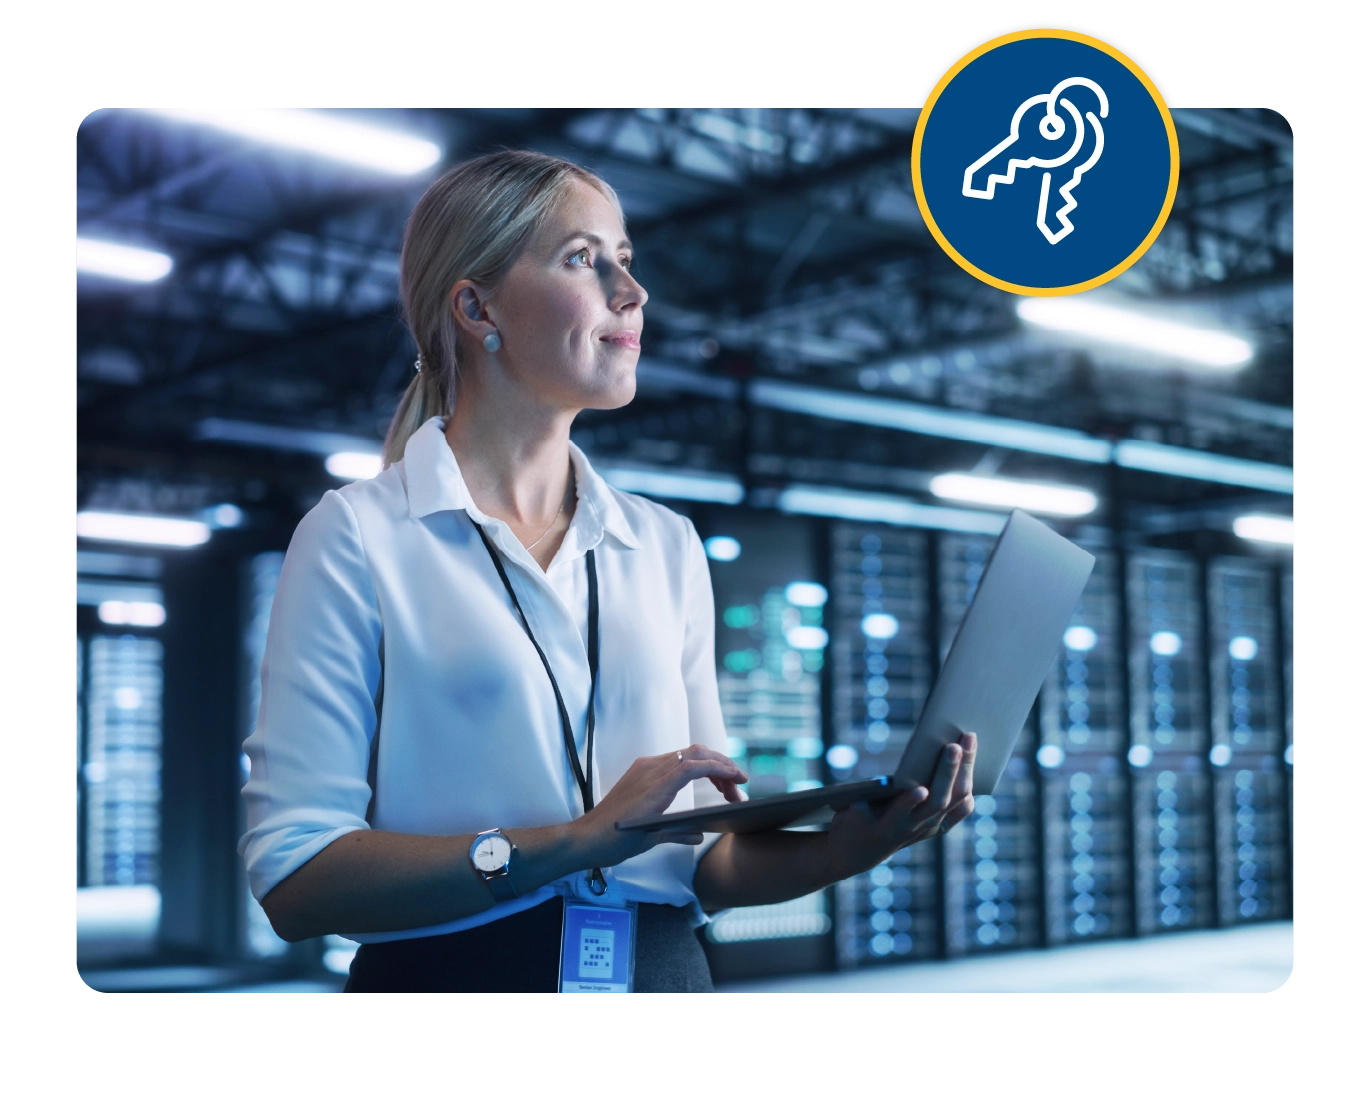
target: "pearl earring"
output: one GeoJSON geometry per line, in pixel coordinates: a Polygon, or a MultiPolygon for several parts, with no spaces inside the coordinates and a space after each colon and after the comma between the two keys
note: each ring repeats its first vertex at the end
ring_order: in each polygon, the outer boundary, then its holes
{"type": "Polygon", "coordinates": [[[483,346],[485,350],[492,353],[498,351],[502,345],[502,341],[499,333],[495,331],[486,335],[483,339],[483,346]]]}

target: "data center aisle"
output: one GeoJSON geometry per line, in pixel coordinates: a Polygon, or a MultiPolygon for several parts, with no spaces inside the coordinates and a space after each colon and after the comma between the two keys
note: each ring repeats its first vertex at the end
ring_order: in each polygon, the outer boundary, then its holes
{"type": "Polygon", "coordinates": [[[1274,922],[1230,929],[1187,932],[1143,939],[1092,943],[943,962],[928,962],[849,972],[821,974],[719,985],[720,992],[1224,992],[1270,992],[1282,985],[1291,974],[1293,959],[1292,922],[1274,922]]]}

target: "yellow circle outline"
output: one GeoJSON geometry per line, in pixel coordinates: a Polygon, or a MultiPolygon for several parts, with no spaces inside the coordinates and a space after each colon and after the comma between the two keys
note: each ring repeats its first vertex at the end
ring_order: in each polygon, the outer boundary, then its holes
{"type": "Polygon", "coordinates": [[[911,154],[911,172],[916,201],[927,226],[944,251],[962,268],[983,282],[1009,292],[1038,297],[1059,296],[1082,292],[1104,284],[1128,269],[1143,255],[1159,235],[1167,220],[1176,196],[1179,178],[1179,154],[1178,141],[1172,117],[1156,86],[1132,60],[1110,45],[1085,34],[1057,29],[1037,29],[1010,33],[986,42],[961,58],[940,80],[921,110],[914,137],[911,154]],[[1066,286],[1046,288],[1018,285],[995,277],[977,267],[958,252],[947,239],[931,214],[921,182],[920,167],[921,146],[927,122],[938,98],[954,77],[973,61],[996,48],[1012,42],[1039,38],[1058,38],[1089,45],[1107,54],[1125,66],[1146,88],[1159,109],[1167,134],[1170,152],[1170,174],[1168,190],[1160,214],[1147,236],[1129,256],[1110,270],[1087,281],[1066,286]]]}

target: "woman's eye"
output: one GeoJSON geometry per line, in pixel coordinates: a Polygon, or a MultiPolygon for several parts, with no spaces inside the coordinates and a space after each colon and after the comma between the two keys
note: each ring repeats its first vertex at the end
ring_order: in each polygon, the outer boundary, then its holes
{"type": "Polygon", "coordinates": [[[572,255],[569,262],[573,265],[590,267],[590,257],[588,249],[582,249],[572,255]]]}
{"type": "Polygon", "coordinates": [[[625,255],[620,258],[620,265],[626,270],[631,269],[633,261],[633,257],[630,255],[625,255]]]}

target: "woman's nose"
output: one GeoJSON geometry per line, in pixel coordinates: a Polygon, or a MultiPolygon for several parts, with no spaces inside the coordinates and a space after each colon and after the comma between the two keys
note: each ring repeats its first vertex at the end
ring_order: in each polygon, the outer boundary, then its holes
{"type": "Polygon", "coordinates": [[[643,307],[649,298],[648,293],[628,270],[621,267],[617,269],[611,300],[611,307],[616,310],[621,310],[632,306],[643,307]]]}

